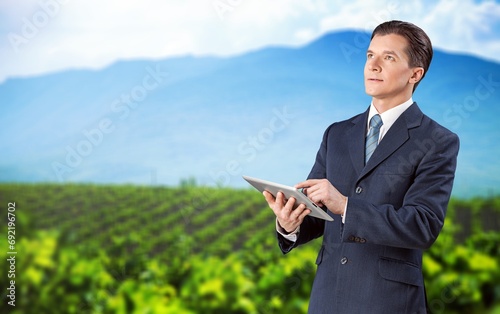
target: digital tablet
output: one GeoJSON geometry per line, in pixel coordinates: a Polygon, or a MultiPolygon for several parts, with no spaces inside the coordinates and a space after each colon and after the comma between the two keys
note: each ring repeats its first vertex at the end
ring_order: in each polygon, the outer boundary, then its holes
{"type": "Polygon", "coordinates": [[[270,192],[275,198],[278,192],[282,192],[287,200],[288,199],[293,196],[296,200],[294,209],[301,204],[303,204],[312,211],[308,214],[311,216],[323,219],[329,221],[335,220],[329,215],[321,208],[313,202],[304,194],[299,190],[293,187],[280,184],[256,178],[245,176],[242,177],[255,188],[261,192],[266,191],[270,192]]]}

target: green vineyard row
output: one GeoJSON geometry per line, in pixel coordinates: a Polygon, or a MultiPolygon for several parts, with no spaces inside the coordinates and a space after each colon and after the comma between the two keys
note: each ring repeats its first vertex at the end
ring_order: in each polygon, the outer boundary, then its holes
{"type": "Polygon", "coordinates": [[[162,256],[166,258],[175,254],[178,249],[178,241],[183,242],[191,253],[217,254],[223,256],[241,248],[250,240],[262,233],[264,237],[274,238],[274,216],[260,193],[249,189],[234,190],[203,187],[161,187],[72,185],[43,184],[39,185],[0,185],[0,202],[15,201],[17,205],[23,236],[27,237],[39,230],[56,230],[60,232],[66,245],[83,245],[89,251],[106,249],[113,246],[114,241],[124,241],[128,237],[131,242],[128,248],[130,254],[145,254],[149,256],[162,256]]]}

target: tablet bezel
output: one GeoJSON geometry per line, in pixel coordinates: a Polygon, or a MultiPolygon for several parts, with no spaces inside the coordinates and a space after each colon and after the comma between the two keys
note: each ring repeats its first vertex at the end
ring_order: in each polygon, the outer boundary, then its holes
{"type": "Polygon", "coordinates": [[[308,214],[311,216],[329,221],[333,221],[334,219],[320,207],[310,200],[307,196],[297,189],[293,187],[269,181],[257,178],[246,176],[242,176],[248,183],[261,192],[266,191],[270,192],[275,198],[278,192],[282,192],[287,200],[288,199],[293,196],[296,200],[294,209],[301,204],[303,204],[312,211],[308,214]]]}

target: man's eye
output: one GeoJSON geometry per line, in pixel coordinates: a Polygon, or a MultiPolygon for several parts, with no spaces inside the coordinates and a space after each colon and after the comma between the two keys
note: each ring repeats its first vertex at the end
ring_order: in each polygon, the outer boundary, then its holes
{"type": "Polygon", "coordinates": [[[367,54],[367,58],[369,59],[373,58],[373,54],[367,54]]]}
{"type": "Polygon", "coordinates": [[[386,60],[393,61],[396,59],[392,56],[388,55],[387,57],[386,55],[386,60]]]}

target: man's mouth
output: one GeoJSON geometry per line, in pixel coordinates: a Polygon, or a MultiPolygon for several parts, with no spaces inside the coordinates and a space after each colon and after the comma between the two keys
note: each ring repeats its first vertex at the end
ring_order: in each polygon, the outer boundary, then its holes
{"type": "Polygon", "coordinates": [[[377,82],[381,82],[384,80],[380,79],[374,78],[369,78],[368,81],[377,82]]]}

